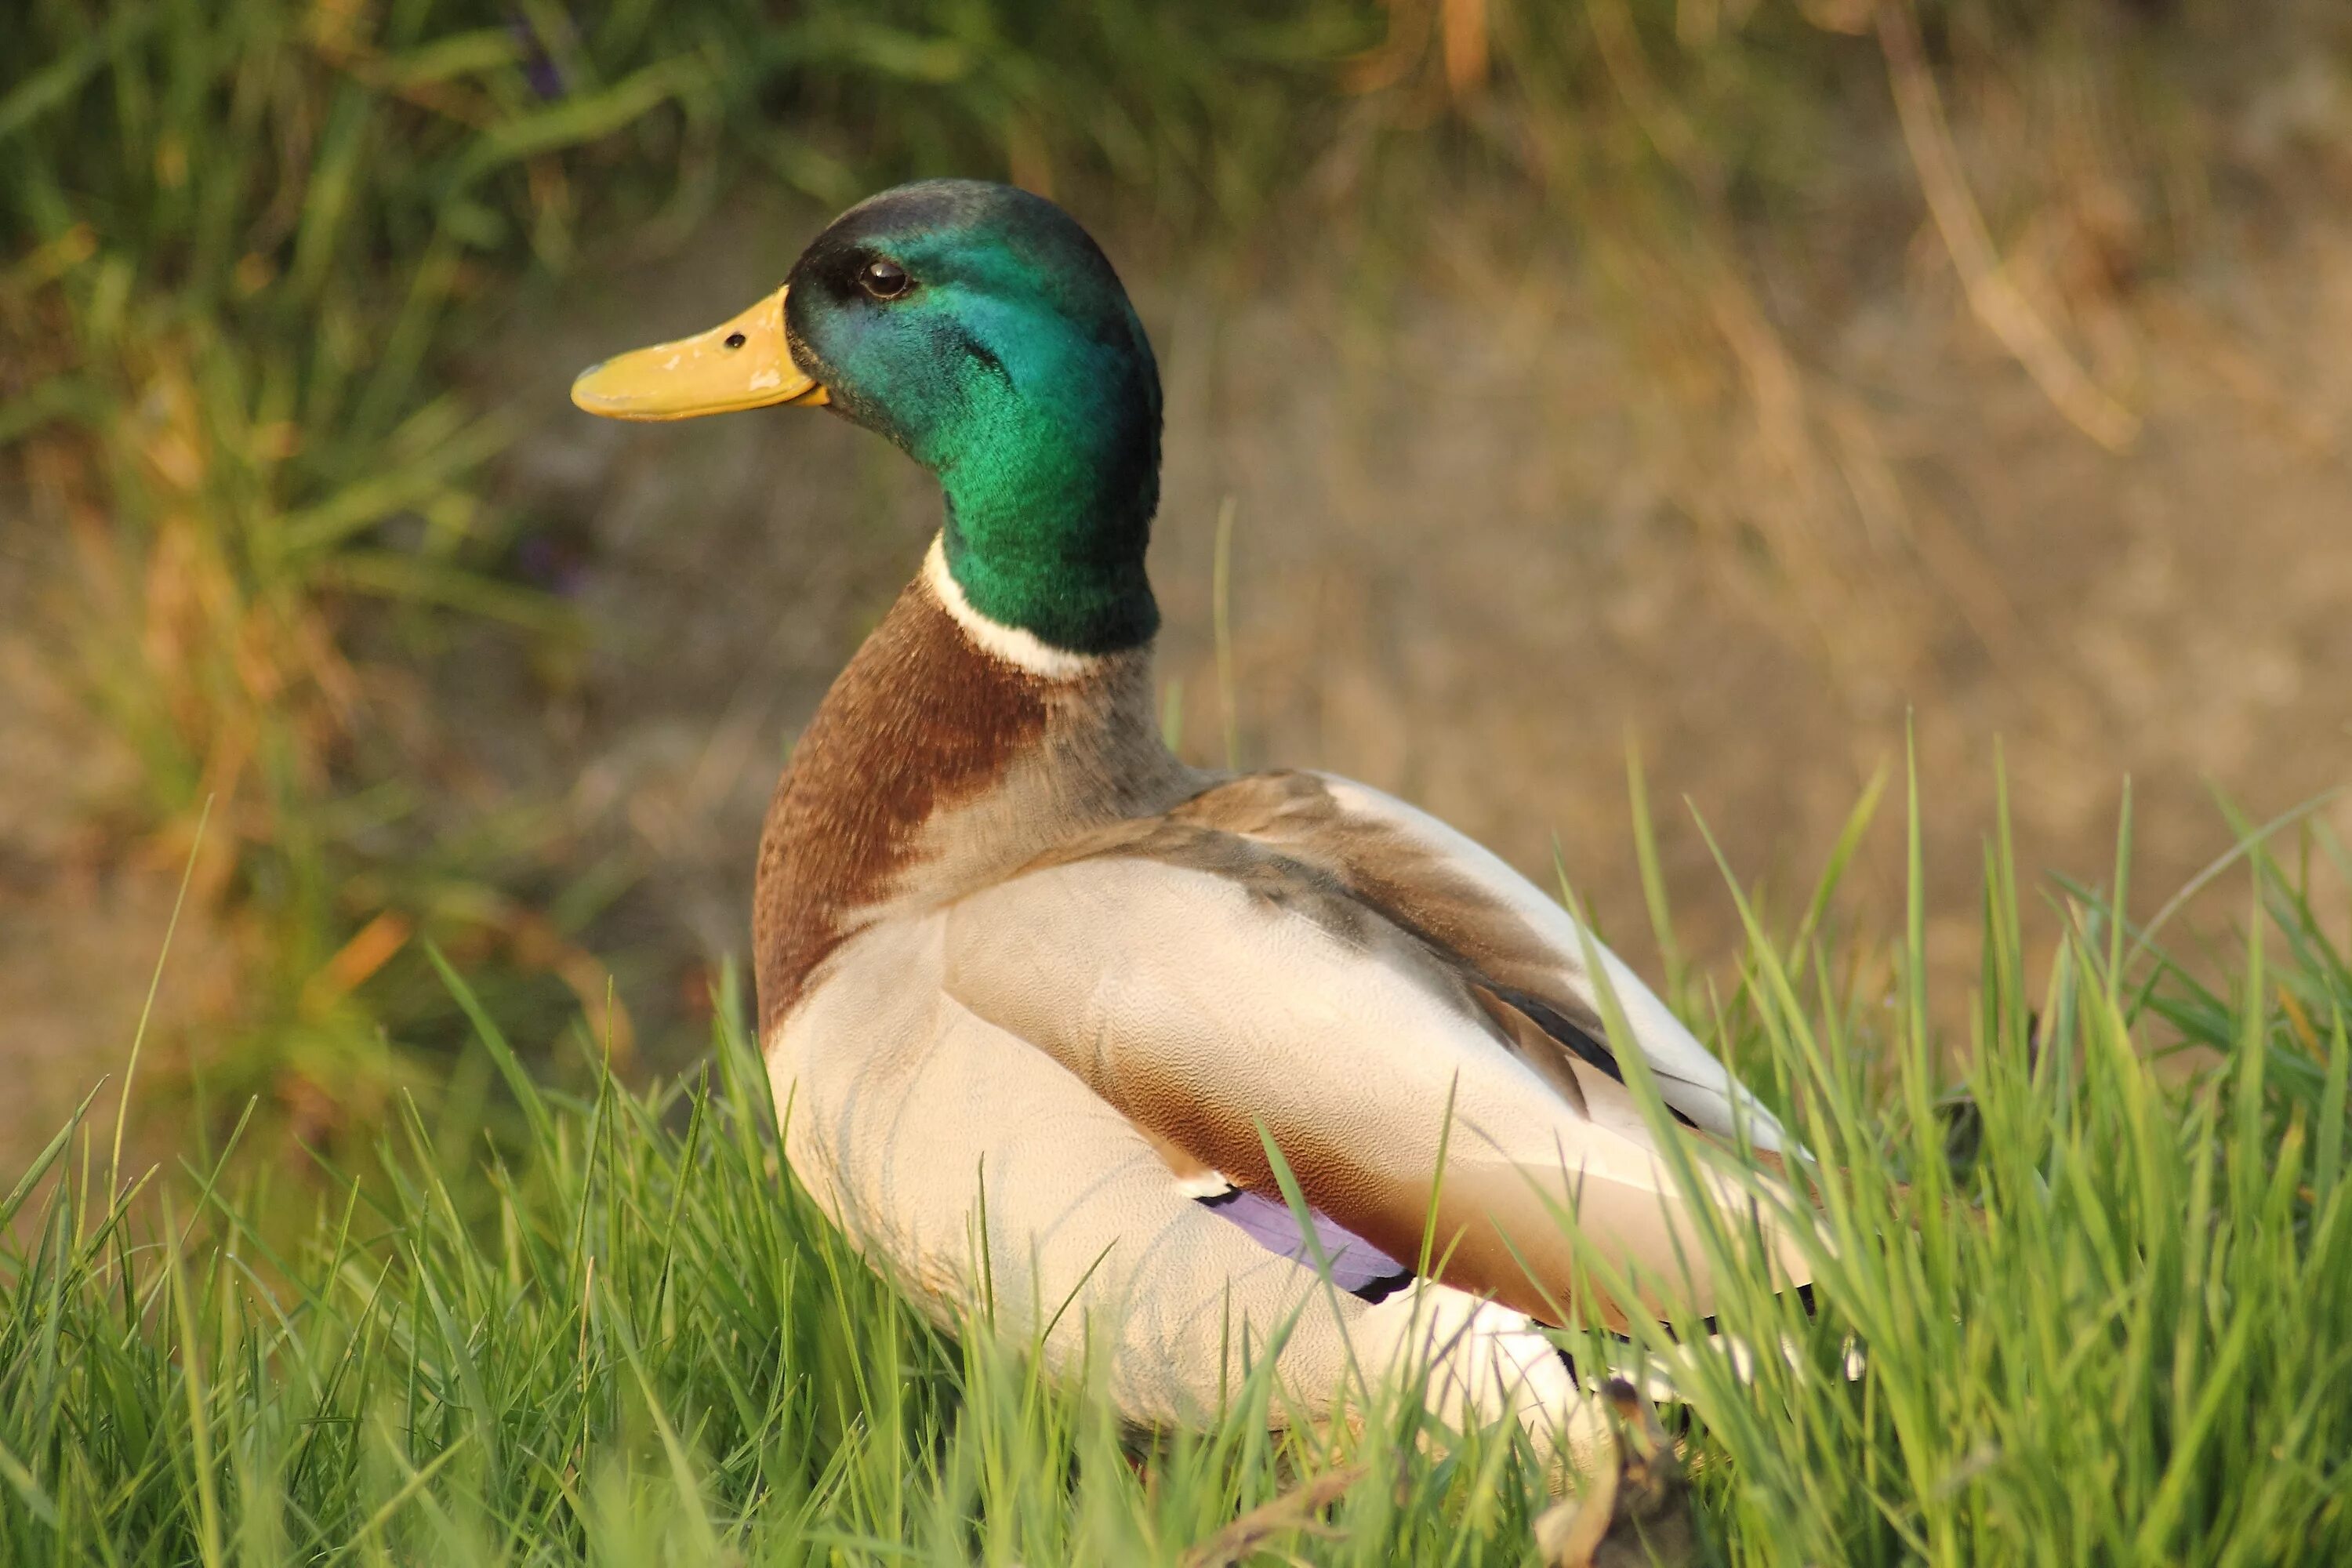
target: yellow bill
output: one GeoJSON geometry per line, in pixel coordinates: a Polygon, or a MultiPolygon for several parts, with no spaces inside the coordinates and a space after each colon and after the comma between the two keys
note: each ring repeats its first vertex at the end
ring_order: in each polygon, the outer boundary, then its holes
{"type": "Polygon", "coordinates": [[[575,379],[571,396],[580,409],[606,417],[643,421],[670,420],[785,404],[820,405],[830,402],[826,389],[798,369],[791,358],[784,325],[785,289],[780,289],[732,320],[698,335],[623,353],[590,368],[575,379]]]}

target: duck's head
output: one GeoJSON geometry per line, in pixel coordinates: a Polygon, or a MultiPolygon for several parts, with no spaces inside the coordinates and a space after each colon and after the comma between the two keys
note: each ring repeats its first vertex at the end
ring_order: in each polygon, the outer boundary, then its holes
{"type": "Polygon", "coordinates": [[[709,332],[608,359],[576,379],[572,400],[589,413],[653,421],[781,405],[825,405],[888,437],[940,479],[947,500],[944,547],[948,567],[972,610],[1069,652],[1104,653],[1149,641],[1158,623],[1142,562],[1157,500],[1160,398],[1152,351],[1115,271],[1085,230],[1052,202],[1008,186],[948,179],[899,186],[850,208],[814,239],[776,292],[709,332]]]}

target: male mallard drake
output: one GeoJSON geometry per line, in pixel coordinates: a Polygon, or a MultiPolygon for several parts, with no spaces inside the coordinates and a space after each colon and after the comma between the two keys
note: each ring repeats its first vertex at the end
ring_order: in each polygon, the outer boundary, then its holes
{"type": "MultiPolygon", "coordinates": [[[[1157,500],[1161,402],[1153,353],[1112,267],[1079,225],[1045,199],[992,184],[940,180],[896,188],[847,211],[805,250],[777,293],[708,334],[620,356],[582,374],[572,396],[591,413],[649,420],[781,404],[823,405],[888,437],[940,479],[946,517],[919,573],[827,694],[797,745],[765,821],[754,914],[760,1026],[794,1171],[851,1237],[944,1320],[992,1302],[996,1322],[1066,1368],[1108,1331],[1111,1392],[1135,1419],[1178,1423],[1213,1409],[1245,1353],[1280,1336],[1279,1368],[1300,1407],[1332,1407],[1359,1367],[1434,1353],[1433,1402],[1451,1418],[1515,1412],[1549,1433],[1581,1402],[1569,1372],[1530,1322],[1553,1321],[1576,1273],[1559,1213],[1618,1264],[1710,1294],[1690,1219],[1606,1042],[1586,938],[1565,910],[1484,848],[1414,807],[1354,782],[1307,771],[1235,775],[1187,767],[1164,749],[1155,720],[1150,649],[1159,619],[1144,561],[1157,500]],[[1313,1211],[1312,1243],[1285,1205],[1269,1140],[1313,1211]],[[1413,1279],[1427,1232],[1437,1279],[1413,1279]]],[[[1779,1127],[1620,961],[1593,948],[1668,1106],[1697,1132],[1778,1150],[1779,1127]]],[[[1797,1246],[1775,1234],[1792,1284],[1808,1278],[1797,1246]]]]}

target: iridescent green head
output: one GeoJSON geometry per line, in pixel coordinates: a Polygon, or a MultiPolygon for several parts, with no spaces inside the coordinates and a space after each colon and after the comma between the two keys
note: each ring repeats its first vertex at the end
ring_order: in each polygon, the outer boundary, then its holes
{"type": "Polygon", "coordinates": [[[1158,625],[1143,561],[1158,493],[1160,396],[1153,353],[1114,269],[1085,231],[1054,203],[1008,186],[959,179],[905,184],[845,212],[804,251],[780,293],[710,333],[626,355],[584,374],[573,395],[584,408],[625,417],[667,417],[783,402],[824,403],[892,440],[940,478],[946,498],[944,548],[948,566],[974,610],[1069,652],[1101,653],[1148,642],[1158,625]]]}

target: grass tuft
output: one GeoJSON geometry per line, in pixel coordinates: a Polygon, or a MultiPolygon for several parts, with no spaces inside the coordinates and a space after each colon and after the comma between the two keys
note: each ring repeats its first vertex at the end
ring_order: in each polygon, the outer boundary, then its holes
{"type": "MultiPolygon", "coordinates": [[[[229,1147],[211,1165],[110,1194],[98,1129],[68,1128],[8,1200],[17,1215],[0,1271],[0,1559],[14,1563],[383,1564],[1238,1562],[1248,1552],[1324,1564],[1528,1563],[1545,1478],[1515,1436],[1427,1433],[1409,1388],[1375,1387],[1360,1429],[1268,1431],[1284,1395],[1261,1361],[1213,1429],[1147,1437],[1121,1429],[1095,1377],[1051,1387],[983,1321],[936,1328],[854,1255],[780,1165],[769,1087],[725,994],[710,1063],[694,1081],[633,1093],[604,1072],[580,1095],[536,1085],[452,969],[444,972],[518,1101],[465,1158],[410,1105],[357,1169],[322,1169],[301,1223],[229,1147]]],[[[2249,829],[2250,918],[2227,973],[2199,984],[2165,961],[2130,976],[2109,966],[2144,939],[2087,895],[2066,901],[2055,941],[2030,952],[2005,835],[1989,846],[1979,995],[1964,1052],[1930,1038],[1917,963],[1880,995],[1839,994],[1814,902],[1801,951],[1751,921],[1741,985],[1719,1007],[1731,1047],[1801,1136],[1822,1223],[1813,1318],[1774,1291],[1734,1226],[1701,1238],[1724,1277],[1717,1326],[1761,1352],[1749,1372],[1643,1328],[1645,1348],[1679,1361],[1704,1560],[1732,1564],[2058,1563],[2335,1563],[2352,1554],[2352,1203],[2345,1155],[2352,1072],[2352,958],[2315,913],[2311,880],[2342,848],[2315,832],[2291,864],[2249,829]]],[[[1589,1278],[1622,1304],[1656,1282],[1617,1279],[1594,1258],[1589,1278]]],[[[1684,1344],[1700,1326],[1669,1310],[1684,1344]]]]}

